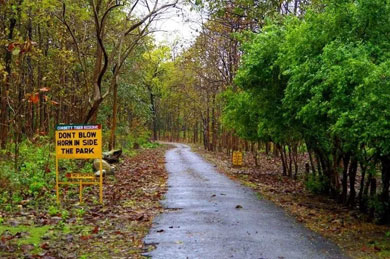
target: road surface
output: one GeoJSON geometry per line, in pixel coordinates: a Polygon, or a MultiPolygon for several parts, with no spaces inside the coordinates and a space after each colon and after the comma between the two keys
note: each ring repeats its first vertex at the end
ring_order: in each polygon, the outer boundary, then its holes
{"type": "Polygon", "coordinates": [[[166,167],[169,174],[167,198],[162,202],[166,211],[155,219],[149,234],[145,237],[144,242],[157,248],[143,255],[155,258],[167,259],[176,258],[203,259],[236,258],[240,259],[249,258],[279,259],[286,258],[308,259],[323,258],[346,258],[336,246],[324,238],[305,228],[283,212],[283,210],[270,202],[260,198],[251,190],[217,172],[214,167],[192,151],[188,146],[181,144],[174,144],[176,148],[169,150],[166,155],[166,167]]]}

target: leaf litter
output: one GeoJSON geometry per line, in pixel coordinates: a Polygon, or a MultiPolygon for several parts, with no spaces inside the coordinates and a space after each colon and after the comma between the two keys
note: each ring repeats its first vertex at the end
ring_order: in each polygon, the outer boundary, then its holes
{"type": "Polygon", "coordinates": [[[135,156],[130,158],[125,157],[115,176],[109,176],[104,181],[104,206],[98,204],[98,187],[87,187],[84,191],[84,204],[78,204],[78,187],[69,187],[63,191],[61,206],[55,212],[42,211],[36,208],[23,207],[18,211],[10,213],[0,212],[0,217],[4,221],[0,228],[0,258],[41,258],[45,259],[56,258],[142,258],[141,254],[149,248],[142,241],[150,228],[154,217],[163,211],[160,201],[167,190],[166,183],[168,175],[165,169],[165,151],[170,147],[165,145],[154,149],[146,149],[141,151],[135,156]],[[35,242],[29,242],[32,238],[35,242]]]}

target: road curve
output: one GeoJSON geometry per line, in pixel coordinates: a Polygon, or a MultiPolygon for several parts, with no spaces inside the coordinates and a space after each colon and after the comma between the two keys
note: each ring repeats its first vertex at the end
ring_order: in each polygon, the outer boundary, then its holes
{"type": "Polygon", "coordinates": [[[176,148],[169,150],[166,155],[166,167],[169,174],[167,198],[162,203],[167,210],[155,219],[149,234],[144,239],[145,244],[153,244],[156,249],[143,255],[150,257],[165,259],[178,258],[201,259],[236,258],[240,259],[251,258],[281,259],[286,258],[308,259],[323,258],[347,258],[333,243],[305,228],[283,212],[281,208],[264,199],[259,199],[253,191],[233,181],[216,171],[213,166],[206,162],[198,155],[192,152],[188,146],[181,144],[174,144],[176,148]]]}

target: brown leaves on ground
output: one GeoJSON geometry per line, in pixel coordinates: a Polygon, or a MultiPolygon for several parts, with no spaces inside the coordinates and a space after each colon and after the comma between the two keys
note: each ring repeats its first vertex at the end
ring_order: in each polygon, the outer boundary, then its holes
{"type": "MultiPolygon", "coordinates": [[[[380,226],[366,221],[366,217],[355,210],[352,210],[341,205],[334,200],[327,197],[312,194],[306,190],[302,180],[296,180],[282,176],[282,168],[280,159],[275,157],[262,154],[259,157],[259,167],[254,167],[254,162],[251,156],[245,156],[245,167],[239,168],[233,168],[231,165],[231,158],[224,153],[219,153],[209,152],[199,147],[194,147],[195,150],[201,154],[208,160],[216,165],[219,171],[224,173],[231,178],[240,181],[245,185],[257,191],[260,195],[272,201],[276,204],[284,208],[287,213],[294,217],[310,229],[330,239],[340,246],[346,253],[355,258],[390,258],[390,237],[386,237],[386,233],[390,233],[390,228],[385,226],[380,226]]],[[[301,168],[303,168],[305,157],[301,157],[301,168]]]]}
{"type": "MultiPolygon", "coordinates": [[[[6,236],[1,236],[4,241],[0,247],[0,257],[4,258],[10,256],[30,258],[140,258],[145,248],[142,240],[149,230],[154,216],[163,211],[160,202],[166,190],[167,174],[165,170],[164,156],[167,147],[143,150],[133,158],[125,158],[115,176],[106,178],[104,185],[104,206],[97,203],[98,193],[98,187],[86,188],[84,192],[85,205],[77,205],[78,197],[76,187],[70,187],[67,194],[62,197],[63,212],[68,210],[69,216],[59,214],[51,216],[45,213],[34,211],[26,213],[27,217],[35,213],[34,225],[51,225],[49,230],[42,238],[41,243],[28,251],[21,246],[15,240],[10,247],[6,236]]],[[[18,223],[24,224],[24,220],[20,218],[18,223]]],[[[14,217],[18,215],[8,215],[14,217]]]]}

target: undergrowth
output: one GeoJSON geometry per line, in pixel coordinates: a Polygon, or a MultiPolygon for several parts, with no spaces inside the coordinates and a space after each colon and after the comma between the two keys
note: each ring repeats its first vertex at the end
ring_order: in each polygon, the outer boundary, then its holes
{"type": "MultiPolygon", "coordinates": [[[[10,144],[5,150],[0,150],[0,210],[11,211],[15,210],[19,204],[32,206],[36,206],[48,208],[56,202],[55,187],[56,172],[55,165],[55,150],[54,141],[49,137],[39,137],[32,141],[28,139],[23,140],[18,146],[19,153],[15,155],[15,148],[14,144],[10,144]]],[[[92,163],[93,160],[66,160],[59,160],[59,168],[60,176],[64,177],[67,172],[93,172],[92,163]]],[[[141,149],[157,148],[160,144],[148,142],[147,135],[135,137],[133,136],[127,138],[128,143],[123,146],[123,153],[127,156],[134,156],[138,151],[132,148],[135,142],[141,149]]]]}

